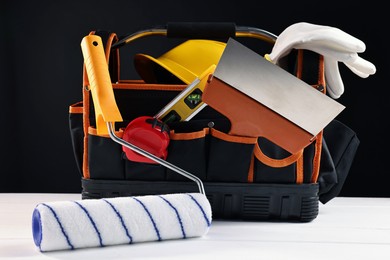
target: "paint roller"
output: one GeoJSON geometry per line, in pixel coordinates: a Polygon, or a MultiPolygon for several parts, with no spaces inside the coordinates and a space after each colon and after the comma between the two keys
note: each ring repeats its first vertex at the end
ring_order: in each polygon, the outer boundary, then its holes
{"type": "Polygon", "coordinates": [[[184,193],[127,197],[108,198],[40,203],[35,208],[32,215],[32,229],[34,244],[42,251],[65,250],[92,247],[100,247],[113,245],[152,241],[159,241],[171,239],[180,239],[204,236],[208,231],[211,225],[212,217],[211,206],[205,195],[203,184],[199,178],[192,174],[129,142],[118,137],[115,133],[114,122],[121,122],[122,118],[116,104],[102,42],[100,37],[95,35],[88,35],[83,38],[81,45],[93,99],[96,116],[96,122],[100,129],[100,134],[107,133],[112,140],[154,161],[192,180],[198,185],[199,193],[184,193]]]}
{"type": "Polygon", "coordinates": [[[207,199],[202,193],[182,193],[184,194],[151,195],[128,197],[122,197],[102,199],[94,199],[70,201],[58,201],[38,204],[34,210],[32,223],[34,243],[42,252],[60,250],[68,250],[91,247],[100,247],[123,244],[129,244],[150,241],[159,241],[171,239],[181,239],[202,236],[207,233],[211,224],[211,209],[207,199]]]}

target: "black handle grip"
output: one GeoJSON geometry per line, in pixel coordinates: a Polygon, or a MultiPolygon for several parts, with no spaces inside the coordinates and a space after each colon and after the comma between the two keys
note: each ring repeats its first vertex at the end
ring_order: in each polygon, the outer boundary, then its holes
{"type": "Polygon", "coordinates": [[[167,31],[167,37],[172,38],[202,39],[227,39],[230,37],[234,37],[236,33],[236,27],[235,23],[221,22],[169,22],[166,27],[167,31]]]}

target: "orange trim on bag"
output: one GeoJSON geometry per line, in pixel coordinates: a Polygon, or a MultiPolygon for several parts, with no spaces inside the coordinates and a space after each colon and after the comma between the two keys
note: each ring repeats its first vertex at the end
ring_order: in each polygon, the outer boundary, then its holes
{"type": "Polygon", "coordinates": [[[173,140],[190,140],[202,138],[206,136],[209,132],[209,128],[204,128],[203,130],[195,132],[185,133],[175,133],[173,129],[170,133],[170,139],[173,140]]]}
{"type": "MultiPolygon", "coordinates": [[[[304,169],[303,150],[302,152],[302,156],[298,157],[296,163],[296,183],[298,184],[302,184],[304,179],[304,169]]],[[[302,74],[303,62],[304,56],[303,58],[304,52],[304,50],[300,49],[299,49],[297,53],[297,66],[296,77],[300,79],[302,79],[302,74]]]]}
{"type": "MultiPolygon", "coordinates": [[[[115,40],[116,43],[118,40],[118,38],[116,34],[115,33],[111,33],[106,43],[105,49],[106,59],[108,64],[110,60],[111,48],[112,44],[115,40]]],[[[119,79],[120,75],[120,68],[119,53],[119,49],[116,49],[113,54],[115,54],[117,57],[117,63],[116,65],[118,69],[117,70],[117,79],[119,79]]]]}
{"type": "Polygon", "coordinates": [[[116,83],[121,84],[146,84],[144,80],[140,79],[121,79],[116,83]]]}
{"type": "Polygon", "coordinates": [[[69,113],[72,114],[82,114],[83,112],[83,101],[79,101],[79,102],[73,104],[69,106],[69,113]]]}
{"type": "Polygon", "coordinates": [[[257,137],[252,137],[236,136],[230,135],[212,128],[210,134],[215,137],[225,141],[238,143],[249,144],[253,144],[257,143],[257,137]]]}
{"type": "MultiPolygon", "coordinates": [[[[319,175],[322,148],[323,134],[323,130],[316,136],[315,151],[313,161],[313,165],[311,181],[313,183],[317,183],[319,175]]],[[[318,84],[322,85],[324,88],[322,93],[326,94],[326,85],[325,74],[324,69],[325,71],[324,64],[324,57],[320,54],[320,59],[318,71],[319,75],[318,84]]]]}
{"type": "Polygon", "coordinates": [[[254,153],[257,159],[263,163],[264,164],[271,167],[279,168],[288,166],[298,161],[301,156],[303,159],[303,150],[299,151],[298,153],[292,154],[289,156],[283,159],[275,159],[271,158],[263,153],[258,143],[257,143],[254,148],[254,153]]]}
{"type": "Polygon", "coordinates": [[[296,165],[296,183],[298,184],[302,184],[304,179],[304,175],[303,171],[304,167],[304,163],[303,156],[302,156],[298,158],[296,165]]]}
{"type": "Polygon", "coordinates": [[[112,43],[113,41],[118,39],[116,34],[115,33],[111,33],[106,43],[105,50],[106,58],[107,62],[109,61],[111,50],[112,43]]]}
{"type": "Polygon", "coordinates": [[[318,76],[319,74],[318,83],[319,85],[323,86],[323,90],[322,93],[326,94],[326,87],[324,67],[324,58],[321,54],[320,56],[319,59],[318,76]]]}
{"type": "Polygon", "coordinates": [[[254,159],[255,157],[253,153],[251,159],[251,161],[250,162],[248,174],[247,181],[249,183],[253,183],[254,179],[254,159]]]}
{"type": "Polygon", "coordinates": [[[122,89],[129,90],[127,89],[134,90],[156,90],[175,91],[181,91],[185,89],[186,87],[186,85],[172,85],[152,84],[147,84],[140,82],[139,83],[135,83],[133,84],[129,83],[113,84],[113,88],[116,89],[122,89]]]}
{"type": "Polygon", "coordinates": [[[317,135],[316,139],[315,148],[315,152],[313,160],[313,168],[311,181],[312,183],[316,183],[318,179],[320,168],[321,155],[322,147],[323,131],[322,131],[317,135]]]}

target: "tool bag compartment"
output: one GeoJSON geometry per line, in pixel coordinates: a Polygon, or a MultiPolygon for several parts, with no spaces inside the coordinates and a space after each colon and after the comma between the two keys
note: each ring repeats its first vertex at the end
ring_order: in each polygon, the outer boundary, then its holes
{"type": "MultiPolygon", "coordinates": [[[[341,122],[334,120],[317,136],[315,140],[300,153],[291,154],[266,139],[229,135],[230,121],[223,115],[208,106],[189,121],[170,123],[170,139],[167,161],[199,177],[203,182],[207,197],[212,205],[213,219],[234,219],[264,221],[269,220],[309,222],[318,216],[319,202],[325,203],[338,195],[347,175],[359,143],[355,133],[341,122]]],[[[127,159],[120,144],[112,141],[110,136],[97,135],[92,96],[89,92],[87,79],[85,71],[82,90],[83,100],[69,106],[69,124],[75,158],[81,177],[83,199],[160,194],[196,191],[196,185],[184,177],[161,165],[136,162],[127,159]]],[[[116,124],[115,132],[119,137],[128,123],[139,116],[154,115],[185,88],[185,84],[150,84],[140,80],[120,80],[119,48],[111,49],[112,44],[119,41],[117,34],[99,31],[90,33],[100,35],[104,41],[116,101],[124,121],[116,124]]],[[[311,52],[299,50],[286,57],[286,69],[321,91],[325,86],[322,56],[311,52]]]]}

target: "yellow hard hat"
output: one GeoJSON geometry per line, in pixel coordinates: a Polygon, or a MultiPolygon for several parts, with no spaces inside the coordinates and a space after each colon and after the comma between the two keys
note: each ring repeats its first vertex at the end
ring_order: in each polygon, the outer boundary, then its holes
{"type": "Polygon", "coordinates": [[[188,84],[192,82],[213,64],[217,65],[227,43],[212,40],[192,39],[184,42],[173,48],[158,58],[155,58],[145,54],[135,54],[134,61],[135,68],[143,80],[147,83],[155,83],[178,84],[183,83],[188,84]]]}

